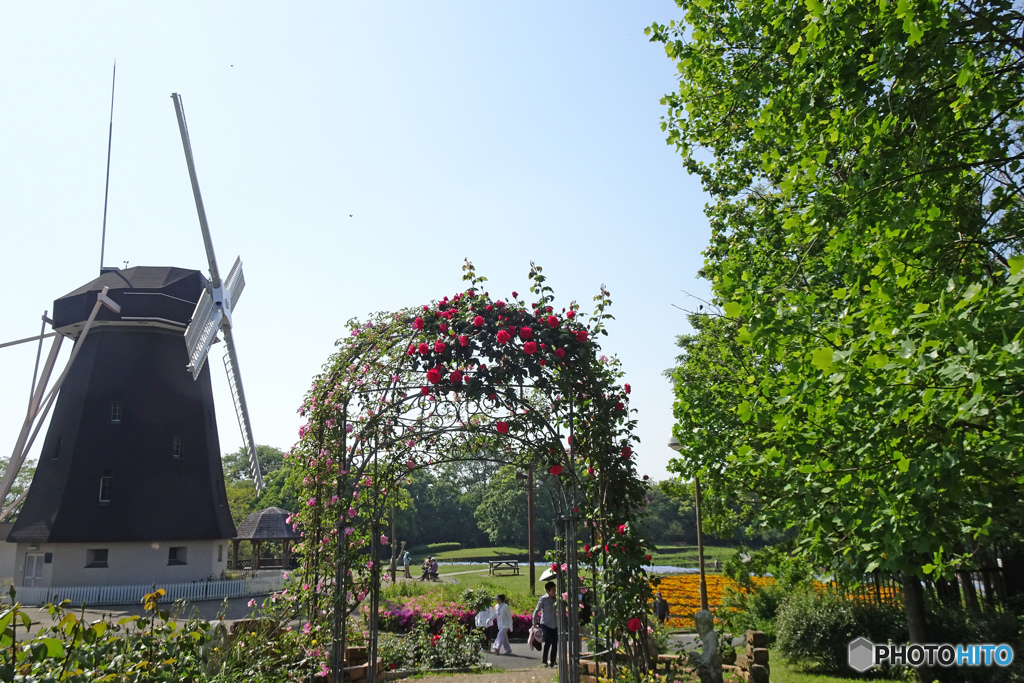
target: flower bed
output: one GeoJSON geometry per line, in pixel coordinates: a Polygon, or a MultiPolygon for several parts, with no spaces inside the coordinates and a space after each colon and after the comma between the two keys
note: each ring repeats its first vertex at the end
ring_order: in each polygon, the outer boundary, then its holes
{"type": "MultiPolygon", "coordinates": [[[[700,609],[700,596],[699,592],[700,578],[698,573],[660,577],[660,583],[653,589],[661,592],[664,599],[668,600],[671,615],[667,625],[675,627],[692,626],[692,615],[700,609]]],[[[740,584],[719,574],[707,574],[706,578],[707,592],[709,608],[714,612],[722,609],[722,594],[725,589],[739,590],[740,584]]],[[[753,577],[755,585],[773,582],[772,578],[753,577]]]]}
{"type": "MultiPolygon", "coordinates": [[[[438,633],[444,621],[454,619],[470,628],[474,628],[476,612],[454,601],[446,601],[433,594],[382,600],[378,615],[379,630],[383,632],[408,633],[420,622],[424,622],[431,633],[438,633]]],[[[513,627],[510,635],[526,637],[532,622],[532,613],[513,614],[513,627]]],[[[364,604],[361,608],[365,616],[368,606],[364,604]]]]}

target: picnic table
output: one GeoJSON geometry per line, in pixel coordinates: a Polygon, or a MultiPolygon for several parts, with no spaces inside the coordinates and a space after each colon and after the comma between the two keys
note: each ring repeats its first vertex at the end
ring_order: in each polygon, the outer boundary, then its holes
{"type": "Polygon", "coordinates": [[[519,575],[519,564],[518,560],[488,560],[489,568],[489,574],[495,574],[496,571],[503,568],[510,569],[514,575],[519,575]]]}

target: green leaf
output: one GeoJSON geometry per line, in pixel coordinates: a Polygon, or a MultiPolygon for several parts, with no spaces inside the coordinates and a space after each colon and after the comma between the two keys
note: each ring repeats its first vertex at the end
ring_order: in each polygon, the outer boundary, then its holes
{"type": "Polygon", "coordinates": [[[737,301],[729,301],[723,306],[726,316],[733,318],[739,318],[743,312],[743,307],[741,303],[737,301]]]}
{"type": "Polygon", "coordinates": [[[812,351],[812,364],[824,373],[829,372],[833,365],[833,349],[829,347],[822,347],[812,351]]]}

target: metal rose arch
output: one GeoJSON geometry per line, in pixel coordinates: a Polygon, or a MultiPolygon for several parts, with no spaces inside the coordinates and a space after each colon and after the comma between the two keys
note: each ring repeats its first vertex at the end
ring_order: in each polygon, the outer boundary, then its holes
{"type": "MultiPolygon", "coordinates": [[[[589,568],[598,648],[623,652],[635,675],[650,665],[646,624],[650,585],[643,566],[649,558],[632,522],[642,507],[647,486],[637,478],[633,456],[635,422],[628,407],[630,387],[622,384],[617,361],[601,356],[596,337],[604,335],[610,298],[602,286],[593,315],[583,316],[575,304],[557,310],[540,267],[531,264],[529,297],[494,298],[483,287],[484,280],[467,260],[464,269],[465,291],[417,307],[349,323],[350,330],[312,384],[300,412],[308,420],[290,454],[302,474],[304,505],[291,521],[304,535],[296,551],[302,558],[302,568],[291,585],[304,596],[309,622],[305,627],[314,656],[322,656],[335,681],[341,681],[346,645],[354,641],[348,623],[361,603],[368,601],[367,645],[371,662],[376,661],[377,616],[382,575],[383,516],[394,493],[406,484],[411,470],[444,461],[502,457],[512,464],[535,468],[556,482],[558,512],[556,548],[559,596],[577,596],[580,567],[589,568]]],[[[577,682],[580,644],[576,599],[569,599],[560,619],[559,681],[577,682]]],[[[377,672],[372,665],[367,672],[372,683],[377,672]]]]}

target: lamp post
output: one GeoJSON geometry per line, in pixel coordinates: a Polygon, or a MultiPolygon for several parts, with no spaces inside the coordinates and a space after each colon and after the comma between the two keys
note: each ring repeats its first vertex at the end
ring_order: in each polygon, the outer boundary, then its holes
{"type": "MultiPolygon", "coordinates": [[[[701,610],[709,610],[705,572],[702,526],[701,515],[701,489],[698,477],[694,477],[695,491],[695,501],[699,570],[699,592],[700,596],[701,610]]],[[[673,435],[668,443],[669,448],[677,452],[681,451],[682,446],[673,435]]]]}

